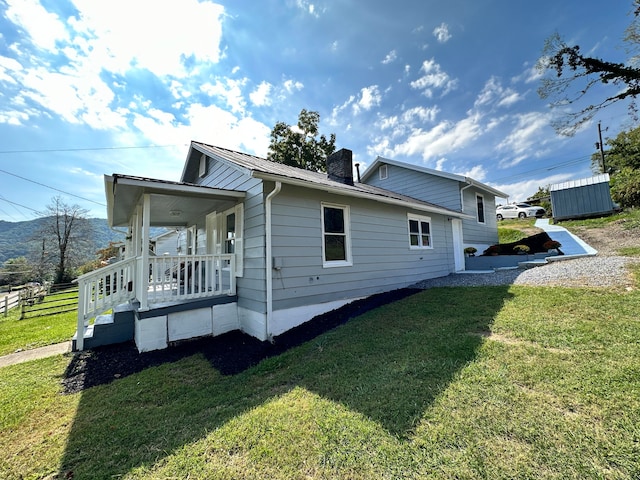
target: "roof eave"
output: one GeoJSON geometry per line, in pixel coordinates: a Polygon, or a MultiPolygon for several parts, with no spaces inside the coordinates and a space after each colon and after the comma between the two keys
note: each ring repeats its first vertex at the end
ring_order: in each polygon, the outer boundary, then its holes
{"type": "Polygon", "coordinates": [[[343,188],[336,186],[316,184],[311,182],[253,170],[250,176],[263,180],[286,183],[286,184],[319,190],[334,194],[352,197],[378,201],[386,204],[402,206],[421,211],[445,215],[450,217],[471,219],[475,217],[461,212],[424,204],[420,202],[411,202],[399,199],[358,191],[343,188]]]}

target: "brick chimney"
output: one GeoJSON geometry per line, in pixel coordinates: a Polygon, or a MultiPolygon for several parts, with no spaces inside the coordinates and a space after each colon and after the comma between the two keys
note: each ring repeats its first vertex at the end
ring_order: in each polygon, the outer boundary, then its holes
{"type": "Polygon", "coordinates": [[[326,160],[328,179],[349,185],[354,185],[352,159],[352,151],[344,148],[328,156],[326,160]]]}

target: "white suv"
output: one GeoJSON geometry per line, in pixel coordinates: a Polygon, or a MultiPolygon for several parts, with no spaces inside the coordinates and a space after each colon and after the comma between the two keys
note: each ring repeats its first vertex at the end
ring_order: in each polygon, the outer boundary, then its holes
{"type": "Polygon", "coordinates": [[[540,218],[545,215],[545,211],[542,207],[532,206],[526,203],[515,203],[498,207],[496,209],[496,216],[498,221],[507,218],[522,218],[533,217],[540,218]]]}

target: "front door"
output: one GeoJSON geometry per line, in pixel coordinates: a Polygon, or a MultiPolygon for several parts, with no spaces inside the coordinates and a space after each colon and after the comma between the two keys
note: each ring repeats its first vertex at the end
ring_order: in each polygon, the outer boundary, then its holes
{"type": "Polygon", "coordinates": [[[465,270],[464,248],[463,245],[463,237],[462,220],[458,219],[452,219],[453,246],[454,254],[454,265],[455,271],[461,271],[465,270]]]}

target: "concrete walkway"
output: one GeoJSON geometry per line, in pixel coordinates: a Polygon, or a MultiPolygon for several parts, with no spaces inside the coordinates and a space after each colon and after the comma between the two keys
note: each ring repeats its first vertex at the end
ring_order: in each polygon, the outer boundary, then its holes
{"type": "Polygon", "coordinates": [[[66,353],[71,351],[71,341],[50,345],[33,349],[25,350],[9,354],[4,356],[0,356],[0,368],[7,366],[25,362],[57,355],[66,353]]]}
{"type": "MultiPolygon", "coordinates": [[[[535,224],[535,227],[542,229],[553,239],[561,243],[560,249],[564,254],[564,259],[582,256],[592,256],[597,254],[597,250],[596,250],[587,244],[581,239],[564,228],[560,226],[549,224],[549,219],[538,219],[535,224]]],[[[563,257],[552,257],[552,259],[561,258],[563,257]]]]}

